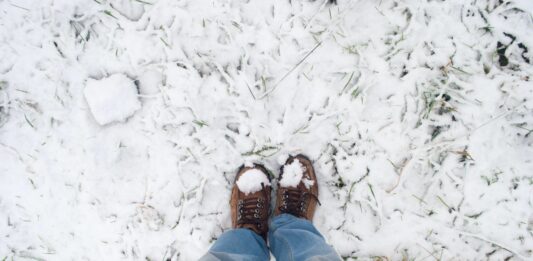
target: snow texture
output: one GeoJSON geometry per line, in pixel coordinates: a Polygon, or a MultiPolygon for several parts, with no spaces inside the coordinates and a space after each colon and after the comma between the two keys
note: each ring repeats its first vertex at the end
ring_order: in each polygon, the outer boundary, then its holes
{"type": "Polygon", "coordinates": [[[123,121],[125,120],[141,107],[136,87],[132,80],[122,74],[115,74],[111,76],[100,80],[89,79],[84,90],[85,97],[93,116],[99,124],[104,125],[116,121],[123,121]]]}
{"type": "Polygon", "coordinates": [[[310,179],[306,179],[308,178],[302,180],[306,188],[309,189],[315,184],[315,181],[310,179]]]}
{"type": "Polygon", "coordinates": [[[243,0],[5,0],[0,1],[0,224],[0,260],[197,260],[231,224],[229,198],[236,172],[244,162],[260,162],[276,176],[287,155],[303,153],[312,160],[317,174],[321,203],[314,217],[314,225],[345,260],[531,260],[533,256],[533,63],[533,0],[338,0],[335,6],[324,1],[292,0],[251,1],[243,0]],[[123,123],[100,125],[95,121],[83,92],[89,79],[104,79],[111,75],[125,75],[138,85],[141,108],[123,123]]]}
{"type": "MultiPolygon", "coordinates": [[[[306,168],[302,165],[298,159],[294,159],[291,163],[284,166],[284,171],[282,177],[279,181],[279,186],[282,187],[297,187],[300,182],[302,181],[303,175],[306,170],[306,168]]],[[[311,180],[305,179],[305,184],[307,188],[308,184],[312,185],[314,182],[311,180]]]]}
{"type": "Polygon", "coordinates": [[[267,177],[262,171],[255,169],[250,169],[243,173],[236,182],[236,183],[240,191],[246,194],[248,194],[260,191],[262,189],[262,185],[267,186],[271,186],[270,182],[267,177]]]}

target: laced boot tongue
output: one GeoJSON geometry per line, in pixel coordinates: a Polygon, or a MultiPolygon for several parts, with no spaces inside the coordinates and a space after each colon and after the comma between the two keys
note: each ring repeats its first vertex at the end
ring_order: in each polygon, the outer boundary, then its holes
{"type": "Polygon", "coordinates": [[[267,228],[265,222],[264,214],[265,202],[264,198],[258,197],[260,198],[251,198],[238,201],[238,209],[237,222],[239,228],[247,228],[252,230],[261,235],[265,234],[267,228]]]}
{"type": "Polygon", "coordinates": [[[242,199],[238,201],[237,210],[237,223],[239,228],[248,228],[265,237],[267,230],[267,219],[268,211],[264,211],[269,207],[265,199],[267,199],[266,190],[263,184],[262,185],[263,188],[262,193],[264,197],[253,197],[242,199]]]}
{"type": "Polygon", "coordinates": [[[305,217],[307,213],[308,200],[311,199],[316,200],[319,205],[321,204],[317,196],[313,194],[298,188],[287,188],[283,193],[282,203],[279,210],[283,213],[287,213],[299,217],[305,217]]]}
{"type": "Polygon", "coordinates": [[[303,155],[300,154],[296,156],[291,156],[281,168],[281,172],[278,181],[279,188],[278,188],[275,212],[275,216],[285,213],[312,221],[317,204],[320,205],[318,198],[318,186],[316,174],[310,160],[303,155]]]}

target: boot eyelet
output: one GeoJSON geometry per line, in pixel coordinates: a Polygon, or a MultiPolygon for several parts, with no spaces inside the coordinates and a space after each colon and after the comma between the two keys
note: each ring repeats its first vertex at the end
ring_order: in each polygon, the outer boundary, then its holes
{"type": "Polygon", "coordinates": [[[259,209],[255,209],[254,211],[255,213],[259,213],[260,212],[259,209]]]}
{"type": "Polygon", "coordinates": [[[259,217],[259,214],[255,213],[257,214],[254,214],[254,218],[259,219],[260,215],[259,217]]]}

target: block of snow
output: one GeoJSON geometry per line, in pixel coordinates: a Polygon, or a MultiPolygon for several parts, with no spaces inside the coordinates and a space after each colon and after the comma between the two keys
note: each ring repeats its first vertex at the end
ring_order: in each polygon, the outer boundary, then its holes
{"type": "Polygon", "coordinates": [[[254,193],[262,189],[261,182],[265,187],[271,185],[269,180],[267,176],[261,171],[256,169],[249,169],[244,173],[240,176],[236,183],[240,191],[246,194],[254,193]]]}
{"type": "Polygon", "coordinates": [[[141,108],[141,104],[138,98],[138,94],[137,89],[132,79],[123,74],[116,74],[100,80],[89,79],[84,90],[84,94],[92,114],[98,123],[102,125],[117,121],[123,121],[135,113],[139,109],[141,108]]]}
{"type": "MultiPolygon", "coordinates": [[[[302,181],[303,175],[306,170],[305,166],[303,166],[297,158],[291,163],[284,166],[283,170],[283,174],[281,179],[279,182],[280,187],[297,187],[301,180],[302,181]]],[[[306,188],[310,188],[314,183],[314,181],[306,178],[303,181],[306,188]]]]}

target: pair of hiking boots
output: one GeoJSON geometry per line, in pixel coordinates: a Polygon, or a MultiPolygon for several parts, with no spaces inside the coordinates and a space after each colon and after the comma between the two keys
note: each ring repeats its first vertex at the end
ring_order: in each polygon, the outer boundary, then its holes
{"type": "MultiPolygon", "coordinates": [[[[299,218],[303,218],[312,221],[318,200],[318,184],[315,172],[311,161],[306,157],[300,154],[296,156],[291,156],[281,168],[279,178],[276,202],[274,212],[274,217],[283,214],[290,214],[299,218]],[[295,162],[301,164],[302,177],[297,184],[294,181],[289,185],[282,181],[285,169],[295,162]]],[[[255,163],[252,167],[244,166],[240,168],[236,176],[234,185],[232,191],[230,203],[233,228],[246,228],[252,230],[266,239],[268,228],[268,221],[270,213],[271,197],[272,186],[261,183],[261,190],[246,194],[238,189],[237,181],[243,176],[247,174],[251,170],[258,170],[270,180],[270,176],[264,166],[255,163]]]]}

